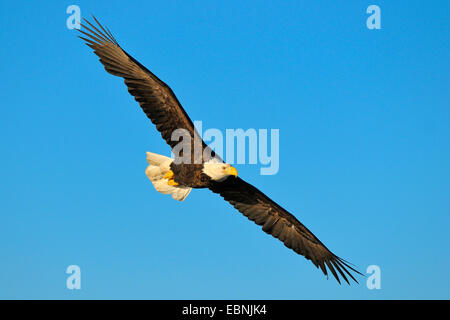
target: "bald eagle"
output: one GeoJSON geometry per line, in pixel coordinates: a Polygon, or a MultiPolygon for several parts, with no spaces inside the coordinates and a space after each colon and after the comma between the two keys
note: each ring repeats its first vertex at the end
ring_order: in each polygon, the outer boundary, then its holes
{"type": "Polygon", "coordinates": [[[108,73],[123,78],[129,92],[140,105],[143,111],[155,126],[172,150],[180,142],[172,140],[172,133],[179,128],[189,133],[190,138],[189,145],[201,145],[200,152],[191,151],[191,154],[184,154],[182,149],[178,156],[190,161],[177,161],[177,155],[174,159],[153,153],[147,152],[148,167],[145,172],[157,191],[166,194],[170,194],[174,199],[183,201],[193,188],[207,188],[221,196],[250,220],[261,226],[263,231],[282,241],[284,245],[309,260],[328,277],[328,269],[340,284],[340,276],[350,285],[349,278],[357,282],[352,272],[361,274],[346,261],[333,254],[318,238],[290,213],[253,186],[237,176],[237,169],[226,163],[205,144],[194,127],[193,123],[169,86],[162,81],[125,51],[120,46],[109,30],[105,28],[93,17],[95,24],[85,19],[86,24],[81,24],[80,36],[99,58],[108,73]]]}

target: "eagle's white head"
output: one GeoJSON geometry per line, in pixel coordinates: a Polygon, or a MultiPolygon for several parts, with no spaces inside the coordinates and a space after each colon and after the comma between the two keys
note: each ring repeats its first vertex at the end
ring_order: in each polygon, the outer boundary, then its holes
{"type": "Polygon", "coordinates": [[[220,162],[218,160],[214,159],[203,164],[203,168],[202,171],[213,180],[216,181],[221,181],[225,180],[228,176],[233,176],[237,177],[237,172],[236,168],[235,168],[229,164],[220,162]]]}

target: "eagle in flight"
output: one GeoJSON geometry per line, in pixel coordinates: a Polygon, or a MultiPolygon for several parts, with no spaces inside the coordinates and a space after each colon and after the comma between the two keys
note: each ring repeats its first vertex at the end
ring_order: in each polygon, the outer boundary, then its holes
{"type": "Polygon", "coordinates": [[[173,138],[173,134],[177,129],[187,134],[188,138],[182,140],[189,146],[198,145],[198,148],[182,148],[174,159],[153,153],[147,152],[148,167],[145,172],[158,192],[171,195],[174,199],[183,201],[193,188],[207,188],[221,196],[250,220],[261,226],[263,231],[282,241],[284,245],[309,260],[328,277],[328,269],[340,284],[340,277],[350,284],[349,278],[357,282],[352,272],[362,275],[344,260],[334,254],[309,230],[291,214],[255,187],[238,177],[236,168],[226,163],[205,144],[194,127],[193,123],[169,86],[122,49],[109,30],[105,28],[94,18],[96,25],[85,19],[86,24],[80,24],[84,28],[77,30],[84,35],[80,36],[99,58],[108,73],[123,78],[129,92],[135,99],[167,143],[173,150],[180,142],[173,138]]]}

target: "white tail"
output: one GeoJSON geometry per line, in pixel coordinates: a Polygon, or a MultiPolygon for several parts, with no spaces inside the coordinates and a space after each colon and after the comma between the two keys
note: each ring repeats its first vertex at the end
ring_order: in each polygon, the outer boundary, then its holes
{"type": "Polygon", "coordinates": [[[172,160],[171,158],[161,155],[149,152],[146,152],[147,156],[147,160],[150,166],[151,165],[158,166],[164,163],[165,162],[172,160]]]}
{"type": "Polygon", "coordinates": [[[147,176],[150,180],[157,191],[164,194],[170,194],[172,198],[176,200],[183,201],[187,197],[191,190],[191,188],[182,186],[174,186],[168,185],[168,179],[163,177],[170,169],[170,164],[172,163],[173,159],[165,156],[149,152],[147,152],[147,160],[149,164],[145,172],[147,176]]]}

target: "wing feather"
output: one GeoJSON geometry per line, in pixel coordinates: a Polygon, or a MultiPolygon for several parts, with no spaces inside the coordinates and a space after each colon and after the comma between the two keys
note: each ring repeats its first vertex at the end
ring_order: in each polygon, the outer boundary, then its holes
{"type": "MultiPolygon", "coordinates": [[[[172,140],[172,133],[177,129],[185,129],[190,135],[191,139],[190,143],[191,147],[192,161],[198,161],[198,157],[203,155],[216,157],[217,159],[221,160],[213,151],[203,152],[208,147],[203,141],[199,141],[203,147],[200,154],[194,155],[193,149],[194,143],[194,139],[202,140],[194,127],[193,123],[168,85],[166,84],[121,48],[113,36],[109,29],[105,28],[93,17],[97,26],[85,19],[82,25],[83,29],[77,30],[83,35],[79,37],[85,41],[88,46],[92,48],[107,72],[116,76],[123,78],[129,92],[140,105],[143,111],[156,127],[165,141],[173,148],[180,142],[172,140]]],[[[202,159],[205,161],[210,159],[202,159]]]]}
{"type": "Polygon", "coordinates": [[[229,177],[225,181],[219,182],[212,182],[210,189],[214,192],[219,194],[245,216],[257,224],[262,226],[262,230],[283,242],[285,246],[304,256],[314,264],[316,268],[320,268],[324,275],[328,276],[327,267],[339,283],[341,278],[350,284],[348,277],[357,282],[351,272],[362,274],[342,259],[333,254],[320,240],[290,213],[278,205],[256,188],[239,178],[229,177]]]}

